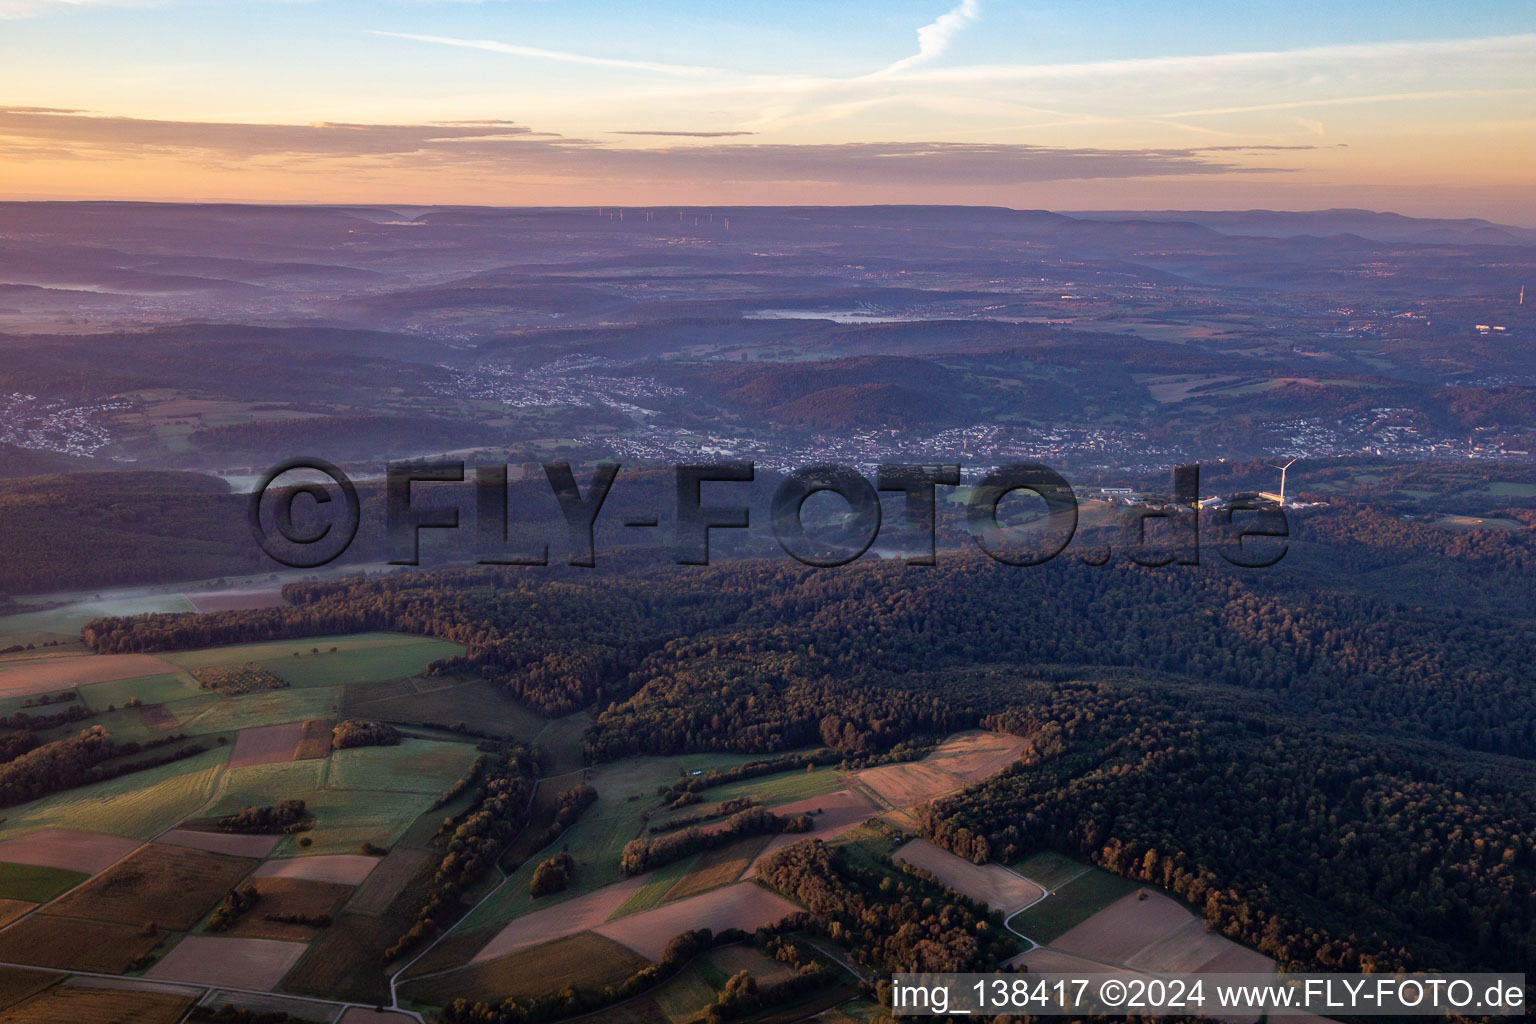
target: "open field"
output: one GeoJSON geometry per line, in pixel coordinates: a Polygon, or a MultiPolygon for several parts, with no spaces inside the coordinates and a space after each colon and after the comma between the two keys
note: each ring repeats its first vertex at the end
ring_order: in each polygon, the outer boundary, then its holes
{"type": "Polygon", "coordinates": [[[195,1001],[191,995],[142,990],[65,986],[57,986],[5,1011],[6,1024],[58,1024],[63,1020],[74,1024],[176,1024],[195,1001]]]}
{"type": "Polygon", "coordinates": [[[317,718],[304,721],[301,725],[301,735],[293,755],[294,760],[327,758],[331,752],[332,731],[336,722],[331,718],[317,718]]]}
{"type": "Polygon", "coordinates": [[[760,984],[772,983],[792,977],[795,972],[792,967],[768,956],[746,943],[712,949],[706,955],[707,960],[723,977],[727,978],[745,970],[760,984]]]}
{"type": "Polygon", "coordinates": [[[921,763],[951,773],[971,782],[980,781],[993,775],[1019,758],[1028,746],[1028,740],[1010,734],[973,730],[954,734],[944,739],[921,763]]]}
{"type": "Polygon", "coordinates": [[[19,1002],[61,980],[62,976],[55,973],[8,967],[0,967],[0,1010],[19,1002]]]}
{"type": "Polygon", "coordinates": [[[582,737],[592,723],[591,718],[584,710],[557,719],[549,720],[533,739],[547,759],[547,771],[552,774],[571,771],[581,768],[583,763],[582,737]]]}
{"type": "Polygon", "coordinates": [[[443,1006],[457,998],[494,1003],[510,997],[524,999],[556,993],[567,986],[598,989],[619,983],[651,962],[618,943],[585,930],[549,942],[493,958],[478,959],[466,967],[406,984],[406,995],[414,1001],[443,1006]]]}
{"type": "Polygon", "coordinates": [[[100,832],[146,841],[195,811],[207,798],[229,749],[216,747],[197,755],[164,765],[45,797],[7,810],[0,828],[0,841],[50,828],[100,832]]]}
{"type": "Polygon", "coordinates": [[[39,904],[23,900],[9,899],[0,899],[0,927],[7,925],[35,909],[39,904]]]}
{"type": "Polygon", "coordinates": [[[392,746],[356,747],[335,751],[331,756],[328,786],[342,789],[386,790],[397,793],[416,793],[436,798],[463,777],[479,755],[473,744],[407,738],[392,746]]]}
{"type": "Polygon", "coordinates": [[[894,808],[911,808],[958,789],[965,784],[961,779],[923,761],[885,765],[860,771],[854,777],[858,783],[865,787],[887,806],[894,808]]]}
{"type": "Polygon", "coordinates": [[[302,732],[302,723],[293,722],[276,725],[243,729],[238,733],[229,761],[230,769],[254,765],[284,762],[292,760],[302,732]]]}
{"type": "Polygon", "coordinates": [[[81,686],[80,696],[85,705],[93,710],[104,711],[110,707],[123,708],[130,699],[137,698],[142,704],[157,705],[199,694],[198,681],[184,672],[167,672],[159,675],[137,676],[81,686]]]}
{"type": "Polygon", "coordinates": [[[335,1005],[311,1001],[303,998],[269,994],[258,994],[225,989],[214,989],[203,999],[203,1004],[215,1008],[227,1005],[254,1013],[286,1013],[300,1020],[330,1024],[337,1015],[335,1005]]]}
{"type": "MultiPolygon", "coordinates": [[[[317,820],[314,828],[303,835],[311,840],[310,847],[299,847],[294,836],[285,836],[277,851],[282,856],[306,856],[356,853],[364,841],[388,849],[401,839],[419,816],[430,808],[433,798],[423,794],[397,793],[386,790],[348,790],[328,786],[316,791],[302,791],[302,797],[317,820]]],[[[322,760],[295,764],[325,764],[322,760]]]]}
{"type": "MultiPolygon", "coordinates": [[[[190,734],[225,732],[333,716],[339,701],[340,687],[321,687],[317,688],[270,691],[220,699],[212,696],[193,713],[185,717],[178,713],[177,717],[184,731],[190,734]]],[[[171,707],[174,714],[180,710],[177,703],[171,707]]]]}
{"type": "Polygon", "coordinates": [[[1225,965],[1227,970],[1267,973],[1274,969],[1274,961],[1205,930],[1204,923],[1176,901],[1154,890],[1146,890],[1144,899],[1137,893],[1129,894],[1052,941],[1052,947],[1074,955],[1120,964],[1154,973],[1195,972],[1213,960],[1225,965]]]}
{"type": "Polygon", "coordinates": [[[395,689],[376,683],[349,682],[344,689],[342,714],[349,717],[416,723],[434,722],[442,725],[467,724],[480,731],[497,733],[529,740],[552,723],[514,701],[493,684],[476,677],[465,680],[450,678],[429,678],[395,689]]]}
{"type": "Polygon", "coordinates": [[[77,640],[82,627],[96,618],[151,613],[170,613],[192,611],[192,605],[180,594],[158,594],[76,602],[53,608],[18,613],[0,617],[0,638],[26,633],[42,633],[77,640]]]}
{"type": "Polygon", "coordinates": [[[205,984],[264,989],[274,988],[305,952],[303,943],[286,942],[264,939],[193,935],[185,938],[146,972],[146,977],[159,980],[195,982],[205,984]]]}
{"type": "Polygon", "coordinates": [[[647,957],[659,961],[668,942],[683,931],[707,927],[717,933],[731,927],[751,931],[760,926],[773,923],[799,910],[794,904],[750,882],[739,883],[606,923],[595,929],[598,933],[623,944],[647,957]]]}
{"type": "Polygon", "coordinates": [[[57,916],[41,911],[0,930],[0,961],[63,969],[71,969],[112,974],[123,973],[131,961],[155,948],[161,938],[142,934],[142,926],[57,916]]]}
{"type": "MultiPolygon", "coordinates": [[[[472,959],[476,962],[497,957],[516,950],[540,944],[600,925],[609,919],[646,880],[646,876],[638,876],[578,897],[525,914],[511,921],[472,959]]],[[[470,918],[465,918],[464,926],[470,926],[470,918]]],[[[526,884],[521,892],[526,898],[526,884]]]]}
{"type": "Polygon", "coordinates": [[[560,775],[544,778],[539,781],[536,789],[528,823],[510,843],[502,859],[503,865],[522,864],[542,849],[542,845],[536,846],[547,829],[554,824],[560,796],[581,782],[584,774],[578,770],[560,775]]]}
{"type": "Polygon", "coordinates": [[[335,854],[265,861],[254,873],[255,878],[274,878],[303,879],[316,882],[338,883],[350,886],[360,884],[383,859],[359,854],[335,854]]]}
{"type": "Polygon", "coordinates": [[[123,654],[119,655],[84,655],[36,658],[0,661],[0,697],[21,696],[53,692],[74,687],[136,677],[157,676],[176,673],[176,666],[153,656],[142,654],[123,654]]]}
{"type": "Polygon", "coordinates": [[[354,1006],[347,1009],[334,1024],[413,1024],[415,1018],[402,1013],[363,1008],[354,1006]]]}
{"type": "Polygon", "coordinates": [[[440,640],[413,638],[414,642],[350,647],[316,641],[303,648],[298,658],[292,657],[292,650],[251,658],[296,687],[335,686],[347,683],[373,682],[420,674],[432,661],[463,654],[466,649],[460,645],[440,640]],[[317,647],[321,653],[310,653],[310,647],[317,647]],[[332,653],[328,646],[339,646],[338,650],[332,653]]]}
{"type": "Polygon", "coordinates": [[[269,920],[269,916],[298,916],[307,918],[334,917],[353,892],[353,885],[280,877],[257,877],[253,884],[260,895],[256,907],[239,917],[225,934],[232,936],[306,942],[316,937],[322,926],[269,920]]]}
{"type": "Polygon", "coordinates": [[[426,851],[397,847],[378,863],[360,884],[347,906],[349,912],[378,916],[387,912],[408,883],[425,868],[436,863],[439,858],[426,851]]]}
{"type": "Polygon", "coordinates": [[[50,914],[140,926],[153,920],[161,929],[188,930],[233,886],[256,866],[258,861],[180,847],[153,844],[145,847],[49,906],[50,914]]]}
{"type": "Polygon", "coordinates": [[[813,771],[797,770],[724,784],[705,791],[710,800],[720,802],[746,795],[755,795],[765,807],[775,808],[780,805],[822,796],[844,788],[845,783],[840,773],[830,768],[818,768],[813,771]]]}
{"type": "Polygon", "coordinates": [[[1010,913],[1040,899],[1045,893],[1041,887],[998,864],[977,865],[921,839],[912,839],[895,851],[892,858],[931,872],[945,885],[972,899],[985,904],[991,909],[1010,913]]]}
{"type": "Polygon", "coordinates": [[[1091,870],[1091,866],[1084,864],[1052,851],[1043,851],[1011,866],[1014,870],[1037,883],[1049,891],[1056,890],[1075,878],[1091,870]]]}
{"type": "Polygon", "coordinates": [[[769,853],[808,837],[829,839],[877,814],[879,809],[858,790],[842,790],[774,807],[774,813],[784,816],[811,814],[813,826],[809,833],[788,833],[773,837],[763,852],[769,853]]]}
{"type": "Polygon", "coordinates": [[[348,999],[375,1005],[387,1001],[387,984],[379,952],[395,941],[405,929],[405,925],[392,918],[343,913],[309,947],[284,981],[284,990],[330,999],[348,999]]]}
{"type": "Polygon", "coordinates": [[[669,901],[683,899],[735,882],[763,851],[770,837],[749,836],[723,847],[706,851],[699,855],[690,870],[665,892],[664,900],[669,901]]]}
{"type": "Polygon", "coordinates": [[[233,645],[167,653],[166,659],[186,669],[293,657],[294,652],[299,654],[299,661],[308,658],[323,658],[335,646],[338,654],[351,651],[434,642],[416,635],[388,633],[363,633],[233,645]],[[315,647],[322,651],[320,655],[310,654],[315,647]]]}
{"type": "Polygon", "coordinates": [[[134,851],[139,844],[133,840],[116,836],[60,829],[46,829],[0,843],[0,861],[62,869],[89,874],[97,873],[134,851]]]}
{"type": "Polygon", "coordinates": [[[1009,923],[1014,930],[1041,944],[1051,944],[1055,939],[1091,918],[1100,911],[1142,887],[1137,883],[1097,868],[1092,868],[1050,891],[1050,895],[1012,918],[1009,923]]]}
{"type": "Polygon", "coordinates": [[[703,854],[696,854],[664,865],[642,876],[644,884],[634,890],[624,902],[611,915],[610,920],[647,910],[660,905],[667,900],[674,887],[692,872],[703,854]]]}
{"type": "Polygon", "coordinates": [[[685,1024],[702,1018],[703,1012],[717,997],[718,991],[705,977],[697,964],[690,964],[655,991],[652,998],[670,1024],[685,1024]]]}
{"type": "Polygon", "coordinates": [[[261,806],[274,805],[287,798],[308,799],[308,795],[324,786],[329,765],[323,759],[274,763],[230,768],[223,780],[218,799],[204,814],[210,818],[237,813],[243,806],[261,806]]]}
{"type": "Polygon", "coordinates": [[[39,903],[48,902],[89,878],[86,873],[45,866],[0,862],[0,900],[39,903]]]}
{"type": "Polygon", "coordinates": [[[198,831],[190,829],[174,829],[157,837],[157,844],[178,846],[241,857],[265,858],[282,838],[277,835],[267,835],[198,831]]]}

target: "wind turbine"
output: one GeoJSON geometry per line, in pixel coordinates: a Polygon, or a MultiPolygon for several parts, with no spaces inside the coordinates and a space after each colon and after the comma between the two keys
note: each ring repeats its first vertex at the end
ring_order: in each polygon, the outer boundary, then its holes
{"type": "Polygon", "coordinates": [[[1299,456],[1282,465],[1275,465],[1271,467],[1280,469],[1282,473],[1280,491],[1280,500],[1279,504],[1283,507],[1285,502],[1286,476],[1286,472],[1290,466],[1299,460],[1299,456]]]}

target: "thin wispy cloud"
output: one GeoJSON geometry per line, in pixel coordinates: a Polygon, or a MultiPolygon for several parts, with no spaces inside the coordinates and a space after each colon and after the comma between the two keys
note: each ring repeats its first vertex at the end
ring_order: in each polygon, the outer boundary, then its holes
{"type": "Polygon", "coordinates": [[[609,67],[670,75],[692,76],[696,75],[719,74],[720,70],[715,68],[596,56],[507,43],[493,40],[481,40],[376,30],[371,30],[370,34],[436,44],[560,62],[609,67]]]}

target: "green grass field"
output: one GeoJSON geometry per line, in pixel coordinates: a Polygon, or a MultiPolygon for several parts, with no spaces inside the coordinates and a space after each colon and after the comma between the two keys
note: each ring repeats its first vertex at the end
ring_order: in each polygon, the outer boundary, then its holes
{"type": "Polygon", "coordinates": [[[843,776],[835,769],[823,767],[810,772],[798,770],[730,783],[706,790],[701,794],[708,800],[719,802],[745,795],[755,795],[765,806],[770,807],[828,794],[846,788],[843,776]]]}
{"type": "Polygon", "coordinates": [[[289,653],[262,658],[252,658],[270,671],[297,687],[321,687],[360,682],[375,682],[420,674],[432,661],[464,653],[465,649],[460,645],[438,640],[421,640],[415,642],[366,647],[340,647],[335,653],[329,650],[329,644],[311,643],[322,652],[314,655],[306,647],[298,658],[289,653]]]}
{"type": "Polygon", "coordinates": [[[413,739],[406,739],[396,746],[351,748],[332,752],[328,784],[333,788],[383,790],[404,793],[416,793],[436,797],[448,789],[466,774],[478,755],[473,744],[413,739]]]}
{"type": "Polygon", "coordinates": [[[179,593],[114,599],[82,601],[50,609],[0,616],[0,638],[30,634],[46,634],[51,637],[67,637],[76,641],[81,628],[93,619],[110,616],[124,616],[156,612],[172,613],[193,611],[191,603],[179,593]]]}
{"type": "Polygon", "coordinates": [[[392,848],[431,807],[432,800],[466,772],[477,754],[471,745],[408,739],[397,747],[366,747],[334,752],[333,758],[286,762],[231,769],[226,775],[218,800],[203,816],[215,817],[238,812],[242,806],[270,806],[284,799],[303,799],[316,820],[311,831],[284,837],[273,853],[276,857],[358,852],[362,842],[392,848]],[[409,777],[414,764],[424,773],[413,782],[409,777]],[[309,847],[298,844],[301,836],[310,840],[309,847]]]}
{"type": "Polygon", "coordinates": [[[0,863],[0,899],[21,900],[36,903],[48,902],[87,879],[90,875],[80,872],[57,868],[24,864],[0,863]]]}
{"type": "Polygon", "coordinates": [[[615,919],[650,909],[661,904],[669,890],[695,867],[700,855],[696,854],[663,866],[655,871],[651,878],[639,889],[630,896],[625,902],[609,919],[615,919]]]}
{"type": "Polygon", "coordinates": [[[148,841],[199,807],[209,797],[215,779],[228,757],[229,747],[215,747],[194,757],[60,793],[5,810],[0,830],[0,841],[46,828],[62,828],[101,832],[148,841]]]}
{"type": "MultiPolygon", "coordinates": [[[[1097,868],[1091,867],[1052,890],[1050,895],[1012,918],[1009,923],[1014,930],[1042,944],[1049,943],[1116,901],[1143,886],[1138,883],[1097,868]]],[[[1013,868],[1028,877],[1041,881],[1028,871],[1030,860],[1013,868]]]]}
{"type": "Polygon", "coordinates": [[[680,971],[652,994],[655,1003],[667,1017],[671,1024],[681,1024],[700,1017],[706,1007],[713,1003],[717,996],[717,991],[705,978],[696,965],[689,965],[680,971]]]}
{"type": "Polygon", "coordinates": [[[186,673],[167,673],[158,675],[130,678],[86,685],[79,688],[81,700],[92,710],[103,711],[111,706],[124,707],[130,699],[137,697],[145,705],[165,704],[198,695],[201,691],[197,680],[186,673]]]}
{"type": "Polygon", "coordinates": [[[199,734],[234,731],[245,728],[295,722],[334,715],[339,707],[341,688],[337,686],[273,691],[228,698],[215,698],[184,718],[180,713],[184,701],[178,701],[168,707],[188,734],[199,734]]]}
{"type": "Polygon", "coordinates": [[[1014,865],[1013,870],[1036,882],[1048,891],[1056,890],[1074,878],[1090,870],[1090,866],[1052,851],[1042,851],[1014,865]]]}
{"type": "Polygon", "coordinates": [[[488,682],[477,678],[461,681],[434,678],[425,682],[435,686],[424,691],[412,690],[406,693],[373,695],[375,688],[367,683],[356,683],[345,687],[342,712],[345,716],[399,722],[435,722],[442,725],[467,724],[480,731],[495,732],[530,741],[552,722],[519,705],[488,682]]]}
{"type": "MultiPolygon", "coordinates": [[[[282,659],[301,662],[307,659],[325,663],[333,646],[338,648],[337,655],[380,648],[442,643],[415,635],[389,633],[366,633],[236,645],[166,653],[165,659],[186,669],[282,659]],[[310,654],[316,647],[322,654],[310,654]],[[291,657],[298,652],[299,658],[291,657]]],[[[393,675],[411,674],[405,671],[393,675]]],[[[330,658],[333,663],[342,659],[330,658]]]]}

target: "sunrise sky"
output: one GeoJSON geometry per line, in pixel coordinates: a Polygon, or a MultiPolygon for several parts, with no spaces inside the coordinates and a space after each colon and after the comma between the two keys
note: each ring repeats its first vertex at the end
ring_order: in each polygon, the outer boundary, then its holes
{"type": "Polygon", "coordinates": [[[1414,2],[1006,2],[1002,0],[741,3],[580,0],[269,2],[0,0],[0,197],[14,198],[228,199],[246,201],[538,204],[970,203],[1060,209],[1364,207],[1435,216],[1475,216],[1536,227],[1536,5],[1526,0],[1462,4],[1414,2]]]}

